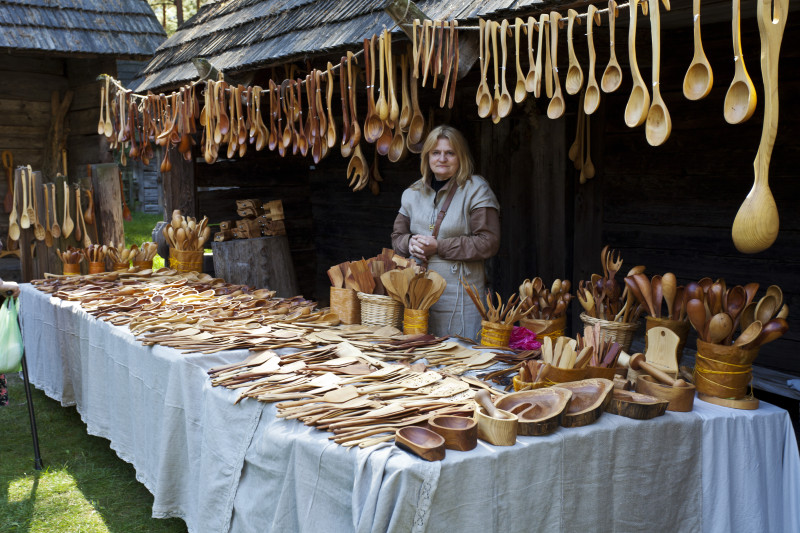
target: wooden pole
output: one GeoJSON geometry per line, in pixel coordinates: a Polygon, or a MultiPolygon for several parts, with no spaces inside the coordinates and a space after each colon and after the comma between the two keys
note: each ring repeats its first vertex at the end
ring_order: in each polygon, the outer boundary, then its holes
{"type": "Polygon", "coordinates": [[[120,172],[117,163],[92,165],[92,183],[94,194],[95,210],[96,214],[95,221],[99,235],[99,243],[108,245],[112,242],[116,245],[124,242],[124,233],[122,209],[122,199],[120,187],[120,172]]]}

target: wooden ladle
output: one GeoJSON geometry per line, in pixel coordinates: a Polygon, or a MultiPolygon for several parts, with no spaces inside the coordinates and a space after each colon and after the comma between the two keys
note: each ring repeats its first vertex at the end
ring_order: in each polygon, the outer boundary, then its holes
{"type": "Polygon", "coordinates": [[[549,16],[550,28],[552,72],[554,84],[554,92],[551,100],[548,105],[547,112],[548,118],[553,119],[561,118],[565,110],[565,104],[562,93],[559,79],[557,73],[557,54],[558,40],[557,38],[559,23],[561,16],[558,12],[552,11],[549,16]]]}
{"type": "Polygon", "coordinates": [[[601,87],[604,93],[610,93],[616,91],[621,85],[623,74],[620,66],[616,57],[615,46],[615,20],[617,16],[617,6],[615,0],[609,0],[608,9],[610,40],[610,58],[605,70],[601,79],[601,87]]]}
{"type": "Polygon", "coordinates": [[[768,185],[768,177],[771,155],[777,131],[779,115],[778,80],[778,65],[781,42],[788,12],[788,0],[777,0],[774,4],[774,13],[769,13],[771,3],[765,0],[759,0],[757,4],[757,15],[761,40],[761,66],[765,98],[764,118],[761,137],[757,154],[754,163],[755,178],[753,186],[736,215],[732,229],[732,236],[735,247],[742,253],[757,253],[770,247],[777,237],[779,229],[779,220],[777,207],[768,185]]]}
{"type": "MultiPolygon", "coordinates": [[[[9,229],[8,233],[10,239],[15,240],[19,240],[20,234],[21,233],[20,226],[17,219],[18,219],[17,206],[16,195],[15,195],[12,202],[12,207],[11,212],[9,218],[9,229]]],[[[13,172],[9,178],[9,180],[13,180],[13,172]]],[[[24,186],[23,191],[24,193],[24,186]]]]}
{"type": "Polygon", "coordinates": [[[683,84],[683,93],[686,98],[690,100],[698,100],[707,96],[711,89],[713,84],[713,72],[703,49],[701,38],[700,9],[700,4],[701,0],[693,0],[694,40],[694,53],[692,61],[686,73],[683,84]]]}
{"type": "MultiPolygon", "coordinates": [[[[659,0],[649,0],[652,44],[652,68],[653,96],[646,120],[646,136],[648,143],[652,146],[661,146],[669,137],[672,125],[669,113],[660,92],[660,19],[659,0]]],[[[669,0],[662,0],[667,10],[669,10],[669,0]]]]}
{"type": "Polygon", "coordinates": [[[53,237],[51,229],[50,220],[50,211],[49,192],[49,188],[47,183],[44,186],[45,212],[45,242],[47,247],[52,247],[53,243],[53,237]]]}
{"type": "Polygon", "coordinates": [[[506,78],[507,50],[507,43],[508,21],[504,19],[500,26],[500,30],[502,57],[501,93],[497,105],[497,113],[500,118],[504,118],[510,113],[512,106],[512,98],[507,87],[506,78]]]}
{"type": "Polygon", "coordinates": [[[628,41],[630,68],[633,80],[633,87],[626,106],[624,115],[626,125],[631,128],[640,126],[646,121],[650,105],[650,95],[639,70],[636,58],[636,27],[638,7],[640,0],[631,0],[629,10],[630,17],[629,36],[628,41]]]}
{"type": "Polygon", "coordinates": [[[40,222],[39,218],[38,197],[35,177],[29,172],[31,179],[31,192],[33,208],[33,215],[31,218],[34,224],[34,235],[37,240],[42,241],[46,239],[46,232],[44,227],[40,222]]]}
{"type": "Polygon", "coordinates": [[[577,15],[577,11],[573,9],[568,9],[568,24],[567,37],[569,64],[565,82],[565,88],[567,93],[571,95],[577,94],[581,89],[583,81],[583,72],[575,54],[573,43],[573,32],[575,21],[580,25],[580,19],[576,19],[577,15]]]}
{"type": "Polygon", "coordinates": [[[733,343],[734,346],[745,348],[749,347],[751,343],[758,338],[762,330],[763,326],[760,321],[754,321],[742,331],[738,338],[733,343]]]}
{"type": "MultiPolygon", "coordinates": [[[[523,26],[523,22],[521,18],[515,18],[515,29],[514,33],[515,39],[515,52],[516,73],[517,75],[514,94],[514,101],[517,103],[521,103],[527,98],[526,79],[520,64],[520,35],[523,26]]],[[[531,62],[531,66],[533,66],[533,62],[531,62]]]]}
{"type": "Polygon", "coordinates": [[[595,69],[596,65],[596,57],[593,39],[593,27],[595,23],[599,26],[601,20],[596,7],[590,3],[587,12],[587,37],[589,57],[589,71],[587,84],[584,99],[584,104],[583,108],[586,115],[590,115],[594,113],[599,106],[600,100],[600,88],[596,79],[595,69]]]}
{"type": "Polygon", "coordinates": [[[23,205],[20,214],[19,226],[23,229],[29,228],[31,224],[31,220],[28,213],[28,201],[27,199],[28,187],[27,168],[23,167],[20,170],[20,182],[22,193],[23,205]]]}
{"type": "Polygon", "coordinates": [[[533,34],[535,30],[536,22],[534,17],[530,16],[529,15],[527,23],[527,36],[528,44],[527,42],[529,61],[529,69],[525,79],[525,88],[527,92],[535,93],[536,85],[536,61],[534,60],[533,45],[533,34]]]}
{"type": "Polygon", "coordinates": [[[63,234],[64,238],[69,238],[74,228],[74,223],[70,215],[69,207],[70,199],[69,188],[65,180],[63,183],[64,193],[64,209],[63,234]]]}
{"type": "MultiPolygon", "coordinates": [[[[739,124],[749,119],[755,110],[757,98],[754,85],[745,68],[741,42],[740,19],[740,0],[733,0],[732,32],[733,36],[734,60],[735,71],[733,80],[726,94],[724,105],[724,119],[731,124],[739,124]]],[[[762,46],[762,66],[765,62],[764,51],[762,46]]],[[[761,20],[759,16],[759,27],[761,27],[761,20]]],[[[777,73],[777,63],[775,67],[777,73]]],[[[765,117],[769,116],[765,112],[765,117]]]]}
{"type": "Polygon", "coordinates": [[[51,228],[51,233],[54,238],[60,238],[62,231],[57,218],[56,196],[55,189],[55,183],[49,185],[49,194],[51,194],[53,210],[53,222],[51,228]]]}
{"type": "MultiPolygon", "coordinates": [[[[476,104],[478,107],[478,115],[482,118],[486,118],[491,112],[492,99],[487,80],[489,60],[489,44],[491,21],[488,27],[486,21],[479,19],[479,46],[483,52],[480,54],[481,78],[476,95],[476,104]]],[[[411,142],[420,142],[412,139],[411,142]]]]}

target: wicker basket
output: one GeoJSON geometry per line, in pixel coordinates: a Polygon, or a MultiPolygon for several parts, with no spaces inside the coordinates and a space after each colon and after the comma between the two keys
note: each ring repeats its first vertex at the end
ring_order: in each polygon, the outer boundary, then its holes
{"type": "Polygon", "coordinates": [[[686,342],[689,330],[689,322],[684,320],[673,320],[662,318],[658,318],[650,316],[646,316],[645,345],[645,351],[646,353],[647,341],[646,332],[650,330],[651,328],[660,326],[668,329],[678,335],[679,339],[676,353],[678,366],[680,366],[680,362],[686,342]]]}
{"type": "Polygon", "coordinates": [[[507,348],[509,345],[510,337],[513,330],[513,324],[503,324],[492,322],[482,321],[481,336],[481,345],[485,346],[494,347],[507,348]]]}
{"type": "Polygon", "coordinates": [[[80,263],[63,263],[63,275],[81,275],[81,267],[80,263]]]}
{"type": "Polygon", "coordinates": [[[593,317],[585,313],[581,313],[580,318],[585,324],[593,327],[596,323],[600,325],[604,338],[610,339],[613,342],[617,342],[624,351],[629,351],[633,338],[634,334],[639,327],[639,323],[627,323],[610,321],[593,317]]]}
{"type": "Polygon", "coordinates": [[[170,247],[169,256],[170,269],[171,268],[179,272],[202,272],[204,250],[200,250],[180,251],[170,247]]]}
{"type": "Polygon", "coordinates": [[[549,337],[554,341],[559,337],[565,335],[566,321],[566,315],[550,320],[524,318],[520,320],[520,326],[525,328],[537,334],[537,339],[541,340],[545,337],[549,337]]]}
{"type": "Polygon", "coordinates": [[[429,310],[421,310],[405,308],[403,318],[403,330],[405,335],[418,334],[426,334],[428,331],[428,326],[429,310]]]}
{"type": "Polygon", "coordinates": [[[698,392],[720,398],[741,399],[748,395],[747,389],[752,377],[752,363],[758,355],[758,348],[743,349],[737,346],[725,346],[708,343],[698,339],[697,346],[696,362],[694,372],[695,384],[698,392]]]}
{"type": "Polygon", "coordinates": [[[148,260],[150,261],[133,261],[133,267],[140,271],[145,270],[152,269],[153,265],[153,260],[148,260]]]}
{"type": "Polygon", "coordinates": [[[357,296],[360,301],[361,315],[361,324],[365,325],[382,326],[391,326],[400,329],[402,328],[403,310],[403,305],[392,298],[388,296],[362,293],[358,291],[357,296]]]}
{"type": "Polygon", "coordinates": [[[353,289],[332,287],[330,289],[330,305],[331,311],[337,314],[342,324],[359,324],[361,319],[361,309],[360,302],[353,289]]]}
{"type": "Polygon", "coordinates": [[[89,262],[88,273],[91,274],[102,273],[106,271],[105,265],[105,261],[98,262],[89,262]]]}

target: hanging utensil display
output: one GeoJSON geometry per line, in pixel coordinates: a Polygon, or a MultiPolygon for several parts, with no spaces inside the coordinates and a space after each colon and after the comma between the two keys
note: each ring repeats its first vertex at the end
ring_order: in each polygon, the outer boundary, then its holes
{"type": "Polygon", "coordinates": [[[55,238],[60,238],[62,233],[61,228],[58,222],[57,211],[56,195],[55,190],[56,187],[54,183],[50,183],[52,184],[47,184],[47,188],[45,194],[51,194],[52,216],[53,219],[51,229],[52,236],[55,238]]]}
{"type": "Polygon", "coordinates": [[[601,20],[596,7],[590,4],[587,11],[587,36],[589,59],[589,71],[583,106],[584,112],[588,115],[593,114],[599,106],[600,100],[600,88],[596,79],[595,69],[596,65],[596,58],[593,40],[593,27],[595,24],[600,25],[601,20]]]}
{"type": "Polygon", "coordinates": [[[618,9],[615,0],[609,0],[608,7],[609,28],[610,36],[610,58],[601,79],[601,87],[604,93],[609,93],[614,92],[620,87],[623,76],[622,70],[616,57],[615,40],[615,21],[618,14],[618,9]]]}
{"type": "Polygon", "coordinates": [[[713,72],[703,49],[701,38],[700,7],[700,0],[693,0],[694,51],[693,58],[686,73],[683,84],[683,93],[686,98],[690,100],[698,100],[707,96],[711,89],[713,84],[713,72]]]}
{"type": "Polygon", "coordinates": [[[501,118],[508,116],[512,107],[512,98],[508,90],[506,80],[507,48],[507,43],[508,21],[504,19],[501,24],[499,30],[501,39],[502,59],[502,64],[501,69],[502,73],[501,80],[501,88],[502,86],[500,97],[497,102],[497,115],[501,118]]]}
{"type": "MultiPolygon", "coordinates": [[[[575,23],[581,24],[580,19],[577,19],[577,11],[571,8],[568,12],[568,27],[567,34],[568,54],[569,62],[567,74],[565,82],[565,87],[568,94],[573,95],[579,92],[583,83],[583,72],[578,61],[574,50],[573,39],[573,31],[575,23]]],[[[591,21],[587,24],[591,27],[591,21]]]]}
{"type": "MultiPolygon", "coordinates": [[[[624,116],[626,125],[631,128],[640,126],[645,123],[650,106],[650,95],[647,87],[641,75],[636,58],[636,39],[637,7],[640,3],[640,0],[631,0],[629,8],[630,19],[628,45],[630,66],[633,82],[633,87],[626,106],[624,116]]],[[[642,3],[642,7],[648,4],[642,3]]]]}
{"type": "Polygon", "coordinates": [[[536,26],[536,22],[533,16],[529,16],[527,22],[527,26],[522,26],[527,35],[527,45],[529,64],[529,69],[525,78],[525,88],[526,92],[533,93],[535,89],[536,75],[535,66],[536,68],[536,62],[534,58],[533,36],[536,26]]]}
{"type": "MultiPolygon", "coordinates": [[[[649,0],[652,44],[652,76],[653,96],[646,120],[646,139],[651,146],[659,146],[667,140],[671,132],[671,118],[661,95],[660,84],[660,17],[659,0],[649,0]]],[[[670,7],[669,0],[662,0],[668,11],[670,7]]]]}
{"type": "Polygon", "coordinates": [[[561,16],[558,12],[552,11],[549,17],[551,35],[550,36],[551,42],[550,46],[552,55],[552,78],[555,85],[553,95],[547,109],[547,114],[550,119],[556,119],[561,117],[565,110],[565,103],[562,95],[560,82],[558,76],[557,59],[558,37],[558,29],[561,18],[561,16]]]}
{"type": "Polygon", "coordinates": [[[749,119],[755,111],[757,98],[755,87],[746,70],[741,44],[740,13],[740,0],[733,0],[732,29],[734,56],[734,64],[735,70],[734,77],[727,91],[724,103],[724,119],[731,124],[739,124],[749,119]]]}
{"type": "Polygon", "coordinates": [[[478,115],[482,118],[486,118],[491,114],[492,108],[492,97],[489,89],[487,80],[490,57],[490,40],[492,25],[492,21],[486,22],[480,18],[479,23],[479,29],[480,41],[479,46],[482,50],[481,58],[481,78],[476,96],[476,103],[478,107],[478,115]]]}

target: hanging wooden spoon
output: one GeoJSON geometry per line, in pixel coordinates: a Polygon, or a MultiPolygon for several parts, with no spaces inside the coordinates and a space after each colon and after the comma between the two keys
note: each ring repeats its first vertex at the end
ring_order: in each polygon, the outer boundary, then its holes
{"type": "Polygon", "coordinates": [[[616,57],[615,46],[615,20],[618,14],[617,3],[613,0],[609,0],[608,9],[610,40],[610,58],[601,79],[601,87],[604,93],[610,93],[616,91],[621,85],[623,74],[620,66],[616,57]]]}
{"type": "Polygon", "coordinates": [[[348,74],[348,81],[350,116],[350,136],[349,141],[351,149],[355,149],[355,147],[359,145],[362,135],[357,116],[356,97],[356,86],[357,78],[351,71],[353,63],[357,61],[352,52],[348,52],[347,56],[348,74]]]}
{"type": "Polygon", "coordinates": [[[105,131],[104,107],[105,93],[105,87],[101,85],[100,106],[100,114],[98,123],[97,127],[97,131],[98,135],[104,135],[105,131]]]}
{"type": "Polygon", "coordinates": [[[393,129],[398,121],[400,113],[400,107],[398,103],[395,89],[394,70],[395,72],[394,58],[392,50],[391,37],[391,33],[385,29],[385,49],[388,87],[388,102],[389,112],[388,121],[393,129]]]}
{"type": "Polygon", "coordinates": [[[593,27],[595,24],[600,25],[601,20],[596,7],[590,4],[587,11],[587,37],[589,57],[589,72],[585,95],[583,108],[586,115],[590,115],[594,113],[599,106],[600,100],[600,89],[596,79],[595,69],[596,59],[595,50],[593,42],[593,27]]]}
{"type": "MultiPolygon", "coordinates": [[[[523,23],[522,18],[516,18],[514,34],[515,38],[515,54],[516,72],[517,76],[516,80],[514,96],[514,100],[517,104],[522,102],[527,98],[526,79],[521,68],[520,61],[520,34],[523,23]]],[[[531,67],[533,66],[533,62],[531,62],[531,67]]],[[[531,74],[534,70],[531,68],[531,74]]]]}
{"type": "MultiPolygon", "coordinates": [[[[379,64],[379,76],[378,80],[379,86],[379,95],[375,107],[377,113],[380,120],[385,122],[389,115],[389,107],[386,96],[384,85],[385,53],[386,34],[389,33],[385,30],[378,40],[379,44],[379,54],[377,59],[379,64]]],[[[373,70],[375,59],[373,47],[372,52],[373,70]]],[[[372,84],[374,84],[374,72],[373,77],[372,84]]]]}
{"type": "Polygon", "coordinates": [[[698,100],[707,96],[711,89],[713,84],[713,72],[703,49],[701,38],[700,9],[700,4],[701,0],[693,0],[694,42],[694,56],[686,73],[683,84],[683,93],[686,98],[690,100],[698,100]]]}
{"type": "MultiPolygon", "coordinates": [[[[733,0],[732,30],[733,40],[735,74],[726,94],[724,105],[724,119],[731,124],[738,124],[744,122],[750,118],[755,110],[757,99],[755,87],[745,68],[741,42],[740,19],[740,0],[733,0]]],[[[764,62],[762,53],[762,66],[764,62]]],[[[761,22],[759,17],[759,27],[761,22]]]]}
{"type": "MultiPolygon", "coordinates": [[[[381,105],[380,100],[376,106],[374,97],[375,81],[375,63],[376,57],[374,53],[375,49],[375,35],[370,41],[365,39],[364,43],[365,53],[365,65],[370,82],[369,83],[367,105],[367,116],[365,120],[363,133],[366,141],[374,144],[383,132],[384,125],[384,121],[380,116],[380,110],[376,107],[381,105]]],[[[382,70],[383,68],[383,58],[379,58],[382,70]]],[[[388,117],[388,105],[385,113],[388,117]]]]}
{"type": "MultiPolygon", "coordinates": [[[[407,141],[409,147],[423,142],[425,130],[425,122],[419,106],[418,97],[418,79],[412,77],[410,90],[411,94],[411,103],[413,112],[408,132],[407,141]]],[[[479,107],[479,116],[481,112],[479,107]]],[[[491,102],[491,97],[488,98],[491,102]]],[[[488,104],[491,108],[491,103],[488,104]]]]}
{"type": "Polygon", "coordinates": [[[536,83],[536,62],[534,59],[533,36],[536,26],[536,22],[534,16],[529,16],[527,22],[527,26],[523,28],[527,34],[527,45],[529,61],[529,69],[525,79],[525,90],[531,94],[535,91],[536,83]]]}
{"type": "Polygon", "coordinates": [[[327,82],[326,89],[327,119],[327,130],[325,136],[328,148],[331,149],[336,145],[336,138],[337,134],[336,129],[335,122],[332,115],[332,99],[334,86],[333,77],[333,66],[331,62],[327,62],[326,78],[327,82]]]}
{"type": "Polygon", "coordinates": [[[742,253],[757,253],[770,247],[777,237],[779,229],[779,219],[776,205],[768,184],[769,165],[777,131],[779,116],[778,69],[781,42],[788,13],[788,0],[777,0],[773,5],[774,12],[770,14],[771,3],[765,0],[759,0],[757,4],[757,14],[761,44],[761,67],[765,97],[764,118],[761,137],[757,154],[754,163],[755,178],[753,186],[736,215],[732,229],[732,236],[735,247],[742,253]]]}
{"type": "MultiPolygon", "coordinates": [[[[659,0],[649,0],[651,26],[652,48],[653,52],[652,57],[653,66],[652,68],[653,96],[646,120],[646,136],[648,143],[652,146],[659,146],[667,140],[671,132],[671,118],[661,95],[660,88],[660,17],[659,0]]],[[[669,10],[669,0],[662,0],[667,10],[669,10]]]]}
{"type": "Polygon", "coordinates": [[[83,212],[81,208],[80,189],[79,185],[76,189],[76,197],[77,215],[78,223],[76,224],[76,228],[81,228],[82,231],[79,234],[76,230],[76,237],[80,243],[82,242],[83,246],[87,248],[92,244],[91,240],[88,234],[83,216],[83,212]]]}
{"type": "Polygon", "coordinates": [[[636,58],[636,31],[637,13],[640,0],[631,0],[629,9],[630,19],[628,44],[630,67],[633,80],[633,87],[626,106],[624,115],[626,125],[631,128],[640,126],[646,121],[650,105],[650,95],[639,70],[636,58]]]}
{"type": "Polygon", "coordinates": [[[549,18],[550,22],[552,63],[552,75],[555,86],[553,96],[548,106],[547,113],[549,119],[556,119],[561,117],[565,110],[565,103],[562,95],[560,82],[558,77],[557,64],[557,54],[558,42],[557,37],[559,24],[561,16],[558,12],[552,11],[549,18]]]}
{"type": "Polygon", "coordinates": [[[502,57],[502,62],[501,71],[502,69],[501,84],[502,89],[501,92],[500,97],[497,102],[497,113],[500,118],[504,118],[510,113],[512,106],[512,98],[508,90],[506,80],[507,48],[507,42],[508,22],[505,18],[500,25],[500,30],[502,57]]]}
{"type": "Polygon", "coordinates": [[[75,191],[76,203],[76,212],[75,229],[75,237],[79,244],[81,243],[82,239],[82,230],[80,221],[82,211],[80,199],[80,189],[78,186],[75,191]]]}
{"type": "Polygon", "coordinates": [[[500,24],[495,21],[490,21],[489,26],[489,33],[491,38],[493,61],[494,88],[491,106],[491,118],[493,123],[498,124],[501,118],[499,115],[498,110],[501,95],[500,90],[499,63],[499,55],[497,49],[497,34],[499,30],[500,24]]]}
{"type": "Polygon", "coordinates": [[[70,200],[69,188],[65,179],[63,183],[64,195],[64,220],[63,224],[62,233],[64,238],[69,238],[74,228],[74,224],[70,214],[69,206],[70,200]]]}
{"type": "Polygon", "coordinates": [[[29,215],[28,202],[27,198],[29,185],[28,186],[29,180],[26,167],[22,167],[20,170],[20,183],[22,191],[22,197],[23,203],[20,218],[19,226],[23,229],[29,228],[31,224],[31,219],[29,215]]]}
{"type": "Polygon", "coordinates": [[[53,219],[51,229],[52,236],[57,239],[60,238],[62,231],[60,225],[58,224],[56,199],[55,188],[56,187],[54,183],[48,185],[48,188],[45,192],[45,194],[51,194],[51,198],[52,212],[53,212],[52,217],[53,219]]]}
{"type": "Polygon", "coordinates": [[[29,170],[29,174],[31,179],[31,191],[33,210],[33,216],[31,216],[34,226],[34,235],[37,240],[41,241],[45,240],[46,236],[45,228],[40,222],[39,218],[38,199],[38,188],[36,185],[37,180],[33,174],[29,170]]]}
{"type": "Polygon", "coordinates": [[[110,78],[106,75],[105,96],[105,103],[106,117],[104,125],[104,133],[107,138],[110,138],[113,134],[113,126],[110,117],[110,78]]]}
{"type": "Polygon", "coordinates": [[[52,247],[53,243],[53,236],[50,223],[50,210],[49,193],[49,189],[48,184],[44,184],[45,213],[45,219],[46,223],[45,232],[45,242],[47,247],[52,247]]]}
{"type": "Polygon", "coordinates": [[[550,16],[548,15],[546,19],[547,23],[544,27],[545,53],[545,66],[544,70],[545,82],[545,93],[548,98],[552,98],[554,89],[553,86],[554,70],[553,72],[554,66],[552,62],[551,43],[550,33],[551,34],[550,16]]]}
{"type": "Polygon", "coordinates": [[[569,64],[565,84],[565,88],[568,94],[573,95],[578,93],[582,87],[583,79],[583,72],[575,54],[573,43],[573,31],[576,20],[579,25],[581,24],[580,19],[576,19],[577,15],[577,11],[571,8],[568,12],[568,22],[567,39],[569,64]]]}
{"type": "MultiPolygon", "coordinates": [[[[549,15],[545,14],[541,14],[537,24],[538,40],[535,65],[534,70],[534,97],[538,99],[541,95],[541,83],[543,74],[542,55],[543,52],[543,43],[546,43],[545,38],[546,28],[549,27],[549,15]]],[[[549,52],[546,59],[549,72],[549,52]]],[[[544,45],[547,46],[549,51],[549,43],[544,45]]]]}
{"type": "Polygon", "coordinates": [[[476,102],[478,106],[478,113],[479,117],[484,118],[488,117],[492,111],[492,104],[493,100],[488,85],[488,71],[491,58],[490,49],[490,41],[493,25],[493,21],[486,22],[480,19],[480,30],[483,42],[478,44],[483,48],[482,61],[482,69],[481,78],[476,97],[476,102]]]}

